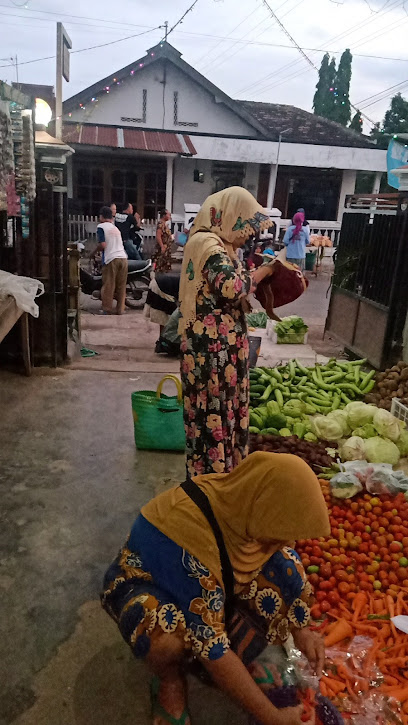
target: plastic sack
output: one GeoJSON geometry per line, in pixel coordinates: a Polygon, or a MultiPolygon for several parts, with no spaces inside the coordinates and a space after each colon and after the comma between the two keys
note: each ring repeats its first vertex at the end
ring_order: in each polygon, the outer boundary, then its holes
{"type": "Polygon", "coordinates": [[[34,301],[36,297],[41,296],[44,292],[44,284],[38,280],[31,278],[14,275],[0,269],[0,297],[8,295],[14,297],[17,305],[20,309],[32,315],[33,317],[38,318],[39,314],[39,307],[34,301]]]}
{"type": "Polygon", "coordinates": [[[350,498],[364,487],[370,494],[389,494],[394,496],[399,492],[403,492],[408,491],[408,476],[402,471],[394,471],[392,465],[383,463],[375,464],[370,464],[366,461],[350,461],[340,465],[341,471],[331,479],[332,495],[342,498],[350,498]],[[358,490],[352,492],[352,486],[361,486],[358,490]],[[350,486],[350,495],[347,495],[347,486],[350,486]],[[342,488],[346,493],[346,495],[340,495],[342,488]]]}
{"type": "Polygon", "coordinates": [[[352,473],[340,472],[333,477],[330,482],[331,492],[334,497],[341,499],[351,498],[364,489],[358,477],[352,473]]]}

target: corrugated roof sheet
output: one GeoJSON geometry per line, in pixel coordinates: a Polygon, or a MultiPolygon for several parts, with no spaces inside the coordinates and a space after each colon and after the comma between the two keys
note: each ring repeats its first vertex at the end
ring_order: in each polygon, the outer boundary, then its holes
{"type": "Polygon", "coordinates": [[[121,148],[166,153],[184,154],[190,153],[194,156],[197,152],[189,136],[172,132],[146,131],[141,129],[123,128],[82,124],[64,123],[62,136],[65,142],[72,144],[81,144],[103,146],[113,148],[121,148]]]}

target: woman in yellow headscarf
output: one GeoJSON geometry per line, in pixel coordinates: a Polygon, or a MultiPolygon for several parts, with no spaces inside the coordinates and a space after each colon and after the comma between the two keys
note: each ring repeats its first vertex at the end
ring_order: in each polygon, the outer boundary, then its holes
{"type": "Polygon", "coordinates": [[[234,614],[226,625],[224,611],[226,603],[225,570],[221,567],[219,549],[212,529],[206,517],[182,486],[175,487],[157,497],[144,507],[134,524],[126,544],[105,575],[102,605],[118,624],[120,632],[137,657],[144,657],[155,674],[152,687],[154,725],[189,725],[183,664],[192,655],[201,662],[216,684],[263,725],[300,725],[302,712],[299,708],[276,709],[252,678],[247,668],[268,643],[285,643],[291,631],[297,646],[308,658],[318,673],[322,670],[324,651],[321,640],[308,629],[311,589],[298,556],[289,544],[295,540],[329,535],[330,530],[327,508],[316,476],[301,458],[291,455],[256,452],[249,456],[230,473],[198,476],[193,482],[205,494],[221,531],[230,562],[234,598],[226,602],[234,614]],[[248,633],[253,625],[257,634],[253,637],[248,633]]]}
{"type": "Polygon", "coordinates": [[[179,294],[181,317],[179,331],[182,336],[181,350],[182,354],[181,369],[184,397],[184,415],[186,431],[187,468],[190,475],[229,472],[247,455],[249,413],[248,354],[249,350],[245,313],[249,308],[247,298],[261,280],[270,274],[270,268],[262,267],[249,274],[239,261],[236,252],[250,236],[270,226],[270,220],[263,209],[248,191],[240,187],[233,187],[208,196],[194,222],[185,248],[179,294]]]}

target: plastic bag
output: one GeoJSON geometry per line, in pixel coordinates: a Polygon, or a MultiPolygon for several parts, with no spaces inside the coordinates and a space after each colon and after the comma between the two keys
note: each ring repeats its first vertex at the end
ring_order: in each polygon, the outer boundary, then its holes
{"type": "Polygon", "coordinates": [[[363,487],[358,477],[352,473],[340,472],[333,477],[330,483],[332,495],[336,498],[351,498],[362,490],[363,487]]]}
{"type": "Polygon", "coordinates": [[[394,471],[392,466],[386,463],[370,464],[366,461],[350,461],[340,465],[341,471],[331,479],[332,492],[335,497],[337,490],[345,489],[346,495],[337,497],[349,498],[365,487],[368,492],[374,494],[389,494],[394,496],[399,492],[404,492],[408,490],[408,476],[402,471],[394,471]],[[347,487],[359,486],[361,487],[347,495],[347,487]]]}
{"type": "Polygon", "coordinates": [[[44,284],[36,279],[14,275],[0,269],[0,296],[13,296],[18,307],[22,310],[32,315],[33,317],[38,318],[39,314],[39,307],[34,301],[36,297],[41,296],[44,292],[44,284]]]}

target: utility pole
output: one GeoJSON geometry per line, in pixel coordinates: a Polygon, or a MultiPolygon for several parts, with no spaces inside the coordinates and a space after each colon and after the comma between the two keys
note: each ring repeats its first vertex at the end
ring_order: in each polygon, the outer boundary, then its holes
{"type": "Polygon", "coordinates": [[[165,32],[165,42],[167,42],[168,32],[168,21],[166,21],[164,22],[165,32]]]}
{"type": "Polygon", "coordinates": [[[55,135],[59,140],[62,135],[62,83],[63,77],[68,83],[70,79],[70,58],[69,51],[72,47],[71,41],[62,23],[58,21],[57,26],[57,37],[56,60],[56,90],[55,113],[55,135]]]}

